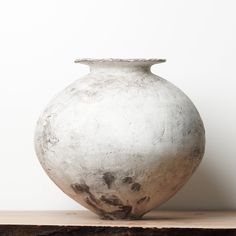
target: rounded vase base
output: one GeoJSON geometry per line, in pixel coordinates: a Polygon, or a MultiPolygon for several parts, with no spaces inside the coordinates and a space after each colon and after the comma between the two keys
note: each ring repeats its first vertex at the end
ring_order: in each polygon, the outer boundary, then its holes
{"type": "Polygon", "coordinates": [[[142,219],[142,215],[132,215],[122,216],[118,216],[111,214],[107,213],[109,214],[101,215],[99,215],[99,218],[102,220],[138,220],[142,219]]]}

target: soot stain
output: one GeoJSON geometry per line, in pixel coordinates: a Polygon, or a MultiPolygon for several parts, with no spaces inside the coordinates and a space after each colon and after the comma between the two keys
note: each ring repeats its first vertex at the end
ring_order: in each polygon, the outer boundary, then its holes
{"type": "Polygon", "coordinates": [[[199,156],[201,152],[200,148],[196,147],[194,148],[192,153],[194,157],[195,157],[199,156]]]}
{"type": "Polygon", "coordinates": [[[171,190],[172,191],[176,191],[177,190],[179,186],[177,185],[176,185],[172,187],[171,190]]]}
{"type": "Polygon", "coordinates": [[[140,190],[141,186],[139,183],[133,183],[131,186],[131,190],[135,192],[140,190]]]}
{"type": "Polygon", "coordinates": [[[111,172],[107,172],[103,174],[103,179],[106,184],[109,190],[111,187],[111,186],[115,179],[115,177],[111,172]]]}
{"type": "Polygon", "coordinates": [[[110,205],[115,206],[122,206],[122,202],[117,196],[113,195],[108,196],[102,195],[100,199],[102,201],[110,205]]]}
{"type": "Polygon", "coordinates": [[[97,214],[102,215],[106,214],[106,213],[103,209],[99,208],[96,204],[93,203],[89,197],[88,196],[85,200],[86,203],[91,207],[92,207],[97,214]]]}
{"type": "MultiPolygon", "coordinates": [[[[108,220],[120,219],[129,218],[130,215],[132,210],[132,206],[126,205],[119,205],[119,202],[117,206],[118,206],[118,209],[110,212],[107,212],[99,207],[97,204],[93,203],[89,197],[88,196],[85,200],[86,203],[103,219],[110,219],[108,220]]],[[[110,200],[108,204],[111,204],[110,200]]],[[[111,206],[112,205],[113,205],[114,202],[112,202],[111,206]]],[[[104,201],[107,201],[107,197],[106,200],[104,201]]]]}
{"type": "MultiPolygon", "coordinates": [[[[109,220],[119,219],[132,218],[132,206],[128,205],[123,205],[122,201],[115,195],[102,195],[99,199],[97,198],[92,194],[88,185],[84,183],[78,184],[80,183],[73,183],[75,184],[71,184],[71,187],[75,193],[79,194],[83,194],[85,195],[85,199],[84,200],[87,205],[102,218],[105,219],[111,219],[109,220]],[[116,210],[110,211],[108,212],[102,209],[101,204],[103,202],[109,205],[116,207],[116,210]]],[[[115,181],[115,177],[109,172],[106,172],[105,174],[104,172],[103,178],[109,189],[114,179],[115,181]]],[[[141,185],[137,183],[133,183],[131,187],[133,192],[134,191],[139,191],[141,185]]],[[[146,200],[147,202],[147,197],[144,198],[146,199],[140,199],[141,202],[146,200]]]]}
{"type": "Polygon", "coordinates": [[[150,198],[149,196],[145,196],[141,198],[137,201],[137,204],[140,204],[146,202],[146,203],[149,202],[150,198]]]}
{"type": "Polygon", "coordinates": [[[117,218],[123,219],[128,217],[130,214],[132,210],[132,207],[127,205],[128,206],[124,206],[120,207],[120,209],[110,212],[109,215],[110,215],[112,219],[117,218]]]}
{"type": "Polygon", "coordinates": [[[73,189],[75,193],[89,193],[89,186],[85,184],[81,184],[75,183],[76,184],[71,184],[71,188],[73,189]]]}
{"type": "Polygon", "coordinates": [[[85,184],[81,184],[75,183],[76,184],[71,184],[71,188],[73,189],[75,193],[80,194],[84,193],[87,194],[88,198],[93,202],[97,204],[99,203],[98,199],[90,192],[89,186],[85,184]]]}
{"type": "Polygon", "coordinates": [[[99,200],[90,192],[88,193],[91,200],[92,201],[97,204],[99,204],[99,200]]]}
{"type": "Polygon", "coordinates": [[[125,183],[129,184],[133,182],[133,181],[132,177],[126,177],[122,179],[122,182],[125,183]]]}

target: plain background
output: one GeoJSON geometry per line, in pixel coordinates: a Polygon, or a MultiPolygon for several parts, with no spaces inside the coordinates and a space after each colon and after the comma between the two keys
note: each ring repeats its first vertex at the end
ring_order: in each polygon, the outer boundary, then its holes
{"type": "Polygon", "coordinates": [[[207,143],[204,159],[199,168],[184,188],[174,197],[161,207],[165,209],[236,209],[236,94],[236,1],[210,0],[171,0],[85,0],[42,0],[38,1],[30,0],[0,0],[0,121],[0,210],[38,210],[83,209],[80,205],[73,201],[57,188],[45,174],[36,157],[33,144],[34,129],[38,117],[50,99],[71,82],[88,72],[88,67],[72,63],[74,59],[82,57],[100,58],[105,57],[125,58],[142,57],[166,58],[168,62],[152,67],[153,72],[177,85],[192,99],[199,111],[205,124],[207,143]]]}

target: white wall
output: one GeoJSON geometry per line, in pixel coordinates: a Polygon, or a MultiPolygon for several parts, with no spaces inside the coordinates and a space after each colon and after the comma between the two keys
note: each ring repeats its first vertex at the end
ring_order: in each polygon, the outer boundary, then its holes
{"type": "Polygon", "coordinates": [[[0,137],[0,210],[63,209],[82,209],[79,205],[71,200],[58,189],[44,173],[35,155],[33,145],[33,136],[36,120],[43,109],[52,96],[74,80],[87,72],[86,66],[74,64],[73,60],[80,57],[148,57],[167,58],[167,63],[154,66],[153,71],[180,87],[194,102],[203,118],[205,124],[207,139],[207,145],[204,160],[195,174],[185,187],[173,198],[162,207],[166,209],[236,209],[236,91],[236,2],[232,0],[225,1],[215,0],[198,0],[194,1],[184,0],[175,1],[167,0],[163,1],[153,0],[69,0],[42,0],[38,1],[26,0],[0,1],[0,137]]]}

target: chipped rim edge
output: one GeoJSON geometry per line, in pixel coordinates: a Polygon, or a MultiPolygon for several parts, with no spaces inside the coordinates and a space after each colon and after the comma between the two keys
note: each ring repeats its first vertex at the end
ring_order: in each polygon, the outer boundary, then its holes
{"type": "Polygon", "coordinates": [[[166,59],[148,58],[149,59],[141,58],[126,58],[128,59],[122,58],[100,58],[102,59],[94,58],[80,58],[73,61],[76,63],[88,64],[97,63],[110,63],[114,62],[129,63],[135,63],[135,62],[139,63],[156,64],[162,63],[166,62],[166,59]]]}

